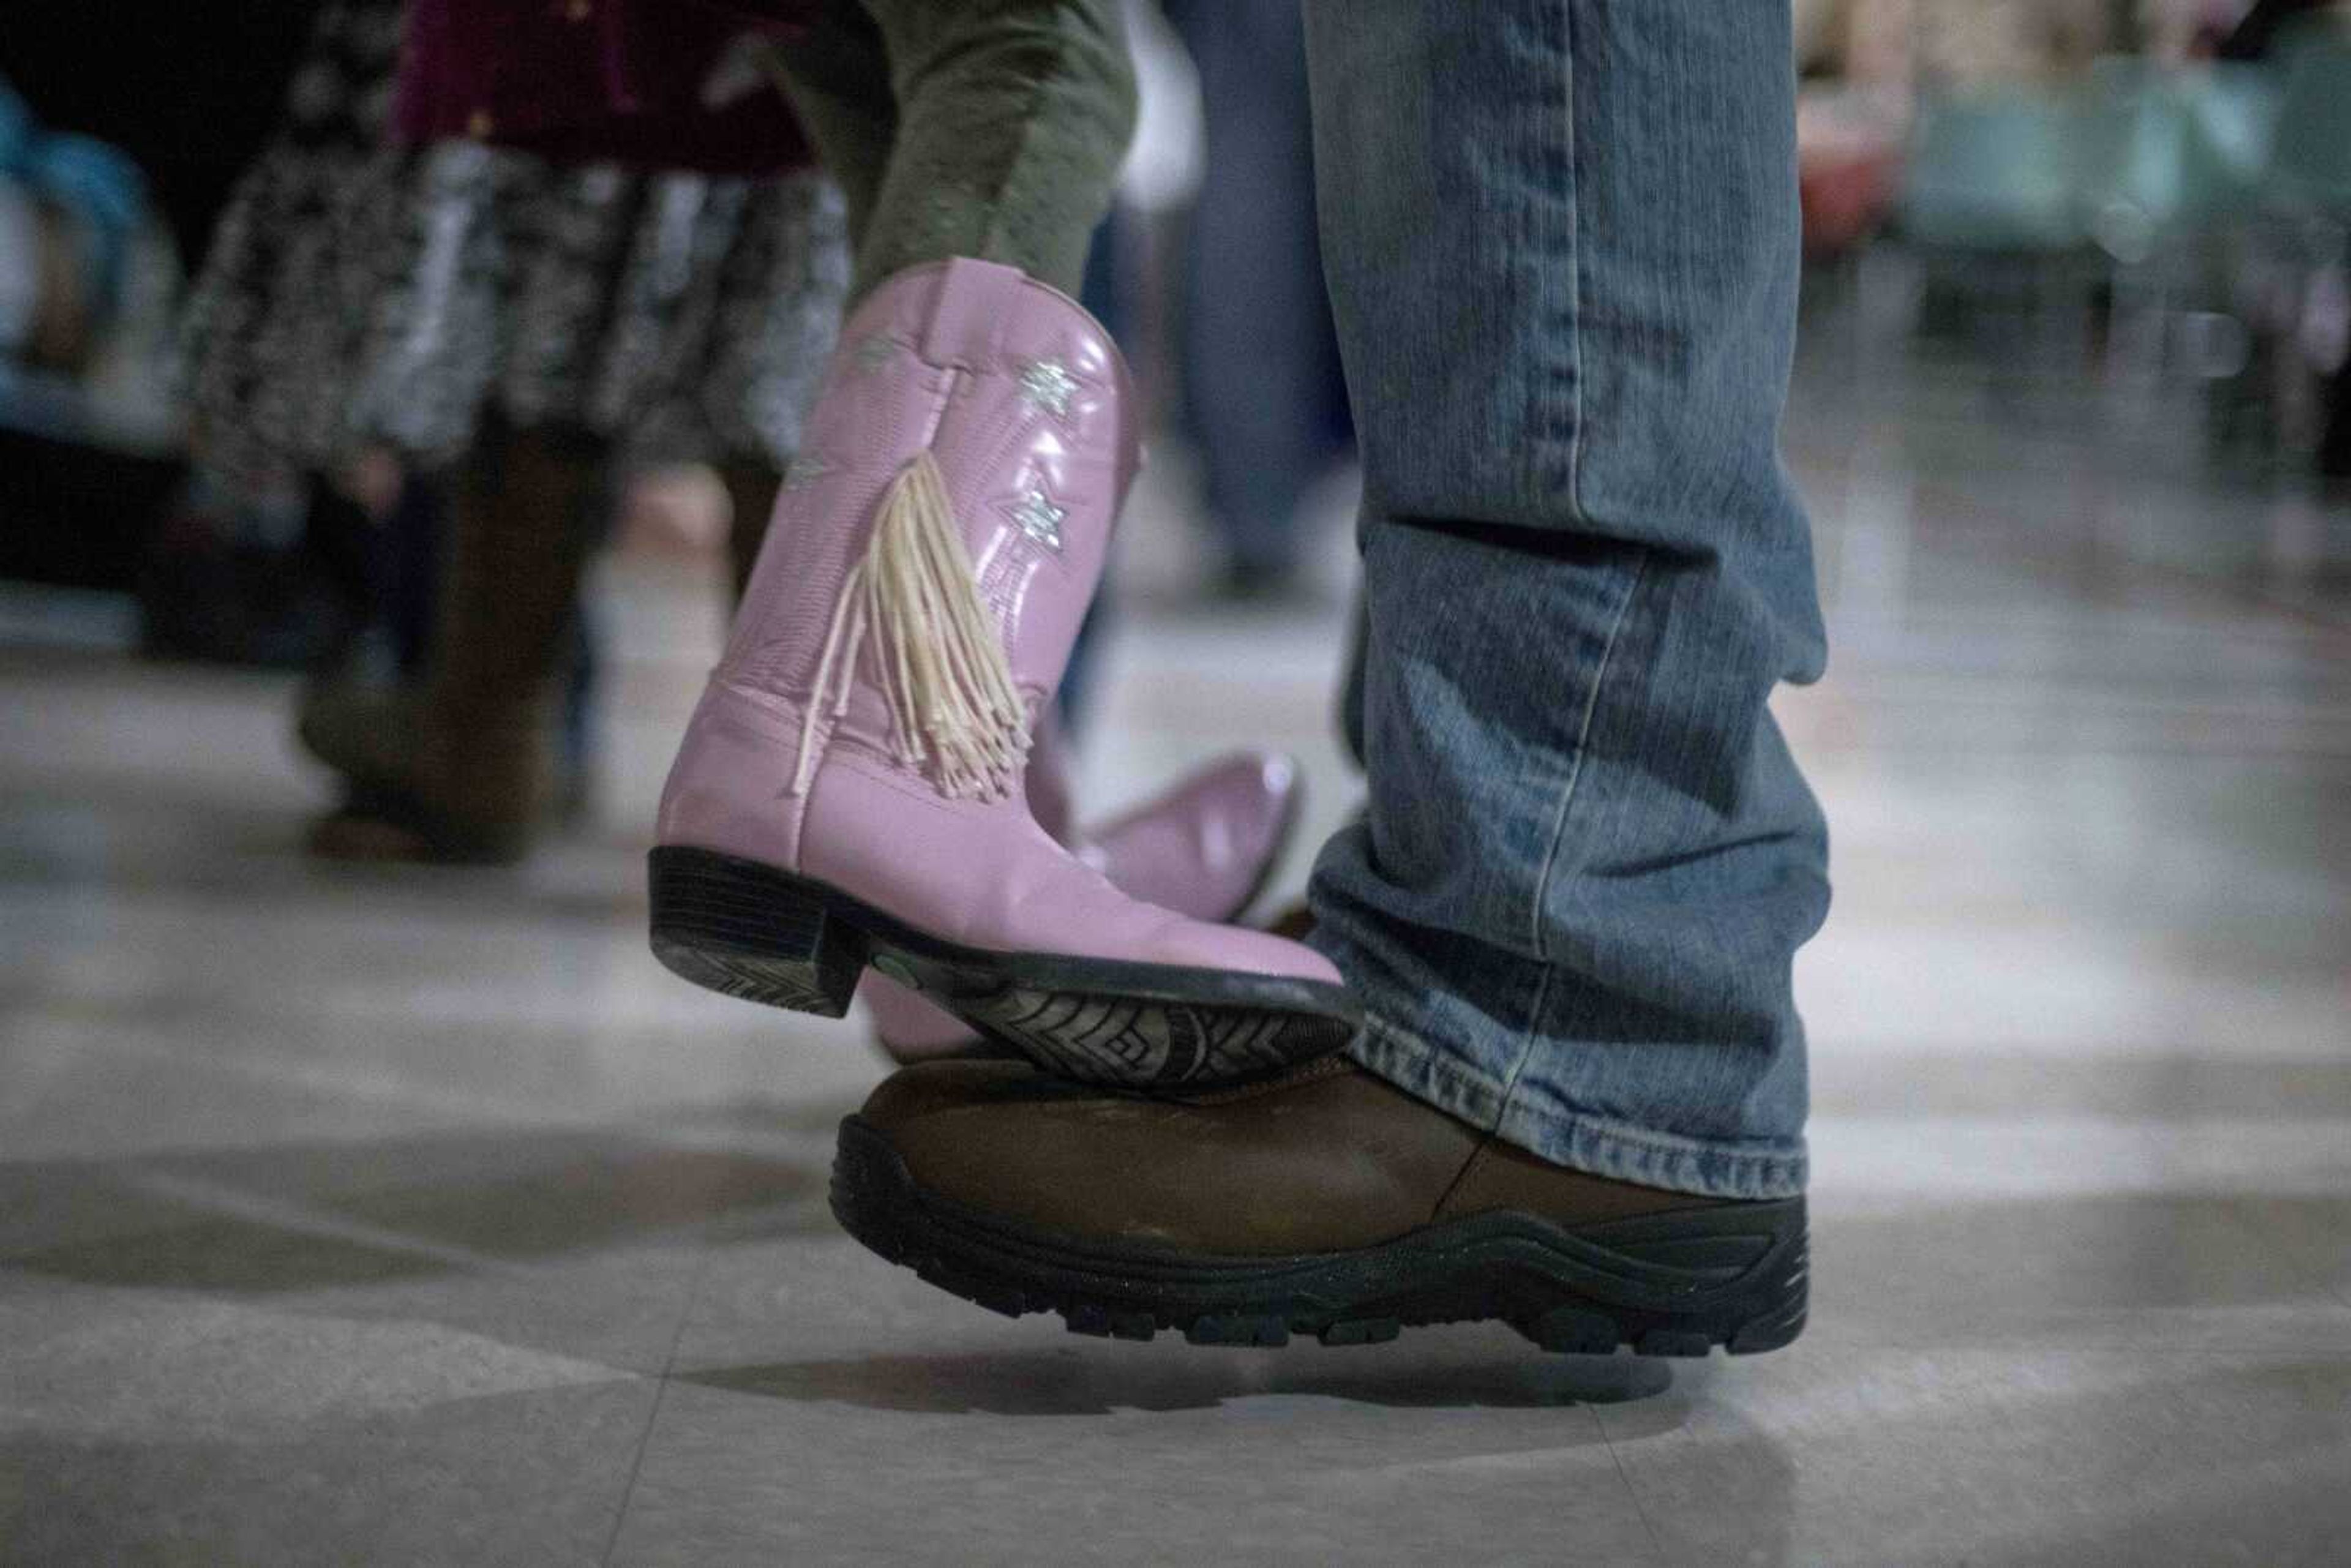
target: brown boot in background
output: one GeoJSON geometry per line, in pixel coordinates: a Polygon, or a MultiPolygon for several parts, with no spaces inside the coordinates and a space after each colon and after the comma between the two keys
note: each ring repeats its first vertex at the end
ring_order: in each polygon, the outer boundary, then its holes
{"type": "Polygon", "coordinates": [[[307,700],[297,724],[303,745],[350,780],[351,801],[315,829],[311,847],[320,854],[496,863],[521,859],[554,804],[553,747],[555,693],[604,497],[605,444],[580,431],[500,426],[488,428],[458,477],[424,680],[416,692],[329,687],[307,700]]]}

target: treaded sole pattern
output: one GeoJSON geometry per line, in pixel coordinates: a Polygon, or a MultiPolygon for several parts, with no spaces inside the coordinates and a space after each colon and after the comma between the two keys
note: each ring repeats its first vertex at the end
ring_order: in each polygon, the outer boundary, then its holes
{"type": "Polygon", "coordinates": [[[1343,988],[1302,979],[1048,955],[995,953],[935,939],[825,885],[716,852],[668,846],[651,852],[652,947],[664,967],[700,986],[739,998],[831,1017],[842,1016],[868,964],[1059,1077],[1131,1091],[1196,1092],[1270,1079],[1346,1046],[1357,1028],[1357,1009],[1343,988]]]}
{"type": "Polygon", "coordinates": [[[1425,1228],[1378,1248],[1292,1258],[1209,1258],[1053,1235],[981,1214],[921,1190],[886,1137],[855,1115],[842,1123],[831,1187],[831,1208],[848,1232],[872,1251],[950,1293],[1008,1316],[1057,1312],[1071,1333],[1144,1342],[1171,1330],[1194,1344],[1273,1347],[1302,1336],[1333,1346],[1389,1343],[1406,1327],[1494,1320],[1506,1322],[1545,1351],[1701,1358],[1719,1346],[1737,1356],[1789,1344],[1804,1328],[1809,1291],[1803,1200],[1736,1205],[1619,1221],[1572,1234],[1525,1214],[1482,1215],[1425,1228]]]}

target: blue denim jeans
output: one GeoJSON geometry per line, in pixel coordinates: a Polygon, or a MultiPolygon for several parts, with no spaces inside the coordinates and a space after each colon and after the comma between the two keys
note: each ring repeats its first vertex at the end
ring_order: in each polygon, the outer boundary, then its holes
{"type": "Polygon", "coordinates": [[[1824,659],[1807,521],[1778,456],[1799,266],[1790,10],[1786,0],[1307,0],[1322,245],[1366,476],[1361,533],[1368,638],[1357,692],[1370,792],[1367,818],[1325,848],[1311,887],[1319,940],[1368,1005],[1363,1064],[1425,1100],[1553,1161],[1605,1176],[1730,1198],[1788,1197],[1805,1184],[1806,1069],[1790,964],[1827,909],[1825,825],[1765,705],[1775,682],[1815,679],[1824,659]]]}

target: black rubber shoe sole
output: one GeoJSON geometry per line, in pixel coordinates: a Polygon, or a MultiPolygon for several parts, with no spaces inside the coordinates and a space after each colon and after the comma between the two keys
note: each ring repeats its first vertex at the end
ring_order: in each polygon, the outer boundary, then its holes
{"type": "Polygon", "coordinates": [[[1346,1046],[1357,1029],[1359,1010],[1343,986],[1201,968],[971,948],[928,936],[834,889],[757,862],[700,849],[665,846],[651,852],[652,947],[664,967],[700,986],[745,999],[836,1018],[846,1012],[862,972],[870,965],[1061,1078],[1129,1090],[1195,1092],[1269,1079],[1346,1046]]]}
{"type": "Polygon", "coordinates": [[[1545,1351],[1701,1357],[1719,1345],[1735,1356],[1782,1348],[1802,1333],[1807,1309],[1807,1234],[1803,1199],[1741,1204],[1612,1222],[1569,1232],[1532,1216],[1499,1212],[1430,1226],[1377,1248],[1292,1257],[1221,1257],[1060,1235],[993,1217],[920,1189],[884,1135],[855,1115],[842,1123],[830,1190],[832,1210],[849,1233],[873,1251],[952,1293],[1006,1315],[1055,1311],[1072,1333],[1140,1340],[1174,1329],[1196,1344],[1279,1346],[1300,1335],[1331,1345],[1385,1343],[1407,1326],[1494,1320],[1506,1322],[1545,1351]]]}

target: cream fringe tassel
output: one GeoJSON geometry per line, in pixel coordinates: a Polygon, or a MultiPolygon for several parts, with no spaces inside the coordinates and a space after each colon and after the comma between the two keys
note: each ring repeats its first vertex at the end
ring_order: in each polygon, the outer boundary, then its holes
{"type": "Polygon", "coordinates": [[[913,768],[929,768],[936,786],[949,798],[1001,793],[1024,764],[1029,740],[1028,709],[1016,685],[994,616],[981,597],[936,460],[925,449],[905,465],[883,496],[868,549],[845,580],[826,642],[804,723],[792,793],[804,796],[812,780],[820,716],[838,719],[847,708],[861,649],[870,632],[879,639],[875,657],[892,718],[898,760],[913,768]]]}

